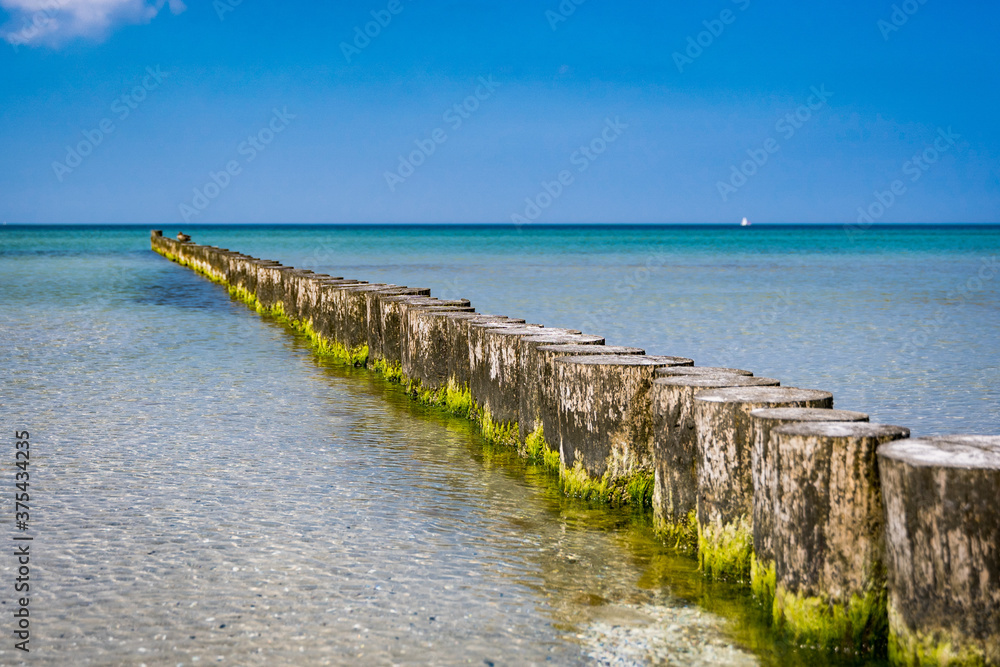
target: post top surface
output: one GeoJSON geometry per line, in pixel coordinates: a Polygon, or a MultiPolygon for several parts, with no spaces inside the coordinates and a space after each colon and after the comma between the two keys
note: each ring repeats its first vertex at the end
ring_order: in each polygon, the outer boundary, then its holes
{"type": "Polygon", "coordinates": [[[660,368],[655,371],[656,375],[662,377],[684,375],[707,375],[732,374],[746,376],[753,376],[753,372],[741,369],[714,367],[682,366],[676,366],[674,367],[666,367],[660,368]]]}
{"type": "Polygon", "coordinates": [[[654,385],[664,386],[687,387],[710,389],[736,387],[770,386],[774,387],[779,386],[780,381],[774,378],[756,377],[721,373],[715,374],[664,376],[659,377],[654,380],[654,385]]]}
{"type": "Polygon", "coordinates": [[[825,391],[787,387],[734,387],[728,388],[708,390],[700,393],[695,397],[696,401],[719,403],[748,403],[775,404],[832,399],[832,394],[825,391]]]}
{"type": "Polygon", "coordinates": [[[569,356],[593,354],[619,354],[644,355],[645,351],[641,348],[621,346],[593,345],[583,345],[570,343],[566,344],[541,345],[536,350],[569,356]]]}
{"type": "Polygon", "coordinates": [[[557,363],[569,365],[573,364],[595,366],[672,366],[693,365],[693,360],[685,358],[659,355],[600,354],[594,355],[585,355],[561,357],[556,359],[557,363]]]}
{"type": "Polygon", "coordinates": [[[872,423],[856,421],[832,421],[828,422],[814,421],[803,421],[780,426],[771,431],[772,434],[812,437],[835,438],[909,438],[909,428],[893,425],[872,423]]]}
{"type": "Polygon", "coordinates": [[[819,408],[782,407],[784,408],[764,408],[751,411],[752,416],[763,420],[817,422],[867,422],[870,416],[865,413],[846,410],[819,408]]]}
{"type": "Polygon", "coordinates": [[[603,337],[584,334],[575,334],[571,333],[565,334],[547,334],[541,333],[536,335],[534,334],[524,337],[523,342],[537,346],[557,344],[563,343],[581,345],[593,347],[603,347],[605,340],[603,337]]]}
{"type": "Polygon", "coordinates": [[[904,462],[912,466],[925,467],[972,468],[1000,470],[1000,435],[950,435],[906,440],[884,444],[878,450],[879,457],[904,462]]]}

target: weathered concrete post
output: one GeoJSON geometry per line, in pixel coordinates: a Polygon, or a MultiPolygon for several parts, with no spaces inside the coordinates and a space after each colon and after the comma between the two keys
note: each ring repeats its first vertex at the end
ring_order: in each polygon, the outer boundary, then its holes
{"type": "Polygon", "coordinates": [[[554,362],[556,358],[572,356],[593,355],[645,355],[645,351],[640,348],[620,346],[566,343],[561,344],[539,345],[533,349],[533,355],[526,360],[525,377],[534,378],[534,391],[529,391],[527,396],[520,401],[519,418],[523,415],[532,424],[530,434],[539,431],[545,445],[554,456],[546,456],[547,459],[558,459],[561,446],[558,415],[559,393],[557,388],[554,362]]]}
{"type": "Polygon", "coordinates": [[[678,547],[693,548],[697,547],[697,523],[696,519],[698,476],[697,440],[694,417],[694,398],[697,393],[709,389],[746,386],[779,386],[779,380],[726,373],[719,374],[661,375],[665,372],[691,370],[698,367],[669,367],[656,370],[660,376],[654,380],[651,393],[653,428],[654,489],[653,496],[654,529],[664,539],[678,547]]]}
{"type": "MultiPolygon", "coordinates": [[[[525,325],[525,320],[516,318],[476,313],[451,313],[443,315],[450,352],[448,362],[448,384],[456,391],[468,392],[470,380],[471,368],[469,348],[469,330],[474,325],[487,325],[495,327],[525,325]]],[[[540,329],[538,325],[532,325],[540,329]]]]}
{"type": "Polygon", "coordinates": [[[419,381],[425,390],[437,390],[448,385],[449,362],[452,355],[446,323],[445,315],[458,312],[469,314],[467,310],[456,307],[425,306],[408,309],[404,326],[406,327],[406,347],[403,351],[402,368],[403,372],[408,378],[419,381]]]}
{"type": "Polygon", "coordinates": [[[390,289],[368,291],[364,293],[366,313],[367,329],[367,344],[369,352],[369,360],[373,362],[377,360],[383,359],[382,348],[383,335],[382,300],[389,297],[398,296],[429,297],[431,292],[429,288],[398,287],[390,289]]]}
{"type": "Polygon", "coordinates": [[[774,508],[778,502],[777,491],[777,453],[770,445],[771,432],[777,427],[798,422],[868,422],[870,417],[864,413],[844,410],[787,407],[783,408],[766,408],[753,411],[752,475],[753,479],[753,542],[754,552],[751,564],[751,588],[764,604],[770,604],[774,596],[775,584],[774,555],[772,543],[773,519],[774,508]]]}
{"type": "Polygon", "coordinates": [[[901,441],[883,445],[877,453],[885,508],[889,591],[889,658],[897,664],[1000,665],[1000,436],[944,436],[901,441]]]}
{"type": "Polygon", "coordinates": [[[653,479],[653,438],[650,391],[656,367],[694,365],[691,359],[669,356],[613,355],[606,354],[555,358],[555,376],[559,399],[558,406],[562,484],[567,493],[584,497],[596,496],[618,504],[646,505],[651,502],[653,479]]]}
{"type": "Polygon", "coordinates": [[[753,484],[751,470],[751,450],[753,441],[751,412],[756,409],[774,407],[800,407],[833,408],[833,397],[829,392],[792,388],[770,387],[739,387],[704,391],[695,396],[695,419],[699,454],[698,503],[699,561],[705,575],[743,581],[749,580],[752,551],[753,484]]]}
{"type": "Polygon", "coordinates": [[[851,652],[871,650],[884,641],[886,628],[886,600],[882,502],[876,460],[878,445],[909,436],[907,428],[859,422],[800,422],[774,428],[770,442],[777,455],[777,501],[772,533],[777,575],[773,611],[776,626],[805,643],[851,652]]]}
{"type": "Polygon", "coordinates": [[[518,394],[518,420],[520,441],[526,444],[532,439],[531,445],[532,449],[545,443],[541,420],[541,413],[543,401],[543,376],[551,380],[552,372],[551,365],[546,369],[541,368],[540,363],[543,353],[537,349],[543,346],[566,345],[605,348],[605,341],[603,337],[585,334],[542,333],[520,338],[521,352],[518,394]]]}
{"type": "Polygon", "coordinates": [[[541,328],[528,325],[489,327],[477,323],[469,326],[470,389],[472,398],[481,411],[485,430],[496,428],[497,439],[514,442],[518,439],[517,421],[519,417],[519,389],[521,385],[521,338],[536,335],[570,335],[569,329],[541,328]]]}

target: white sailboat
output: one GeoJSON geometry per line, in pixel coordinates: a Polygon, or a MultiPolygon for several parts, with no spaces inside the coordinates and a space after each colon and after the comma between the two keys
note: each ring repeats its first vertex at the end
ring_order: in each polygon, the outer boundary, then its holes
{"type": "Polygon", "coordinates": [[[751,226],[751,222],[745,217],[743,217],[742,220],[741,225],[742,227],[746,227],[751,226]]]}

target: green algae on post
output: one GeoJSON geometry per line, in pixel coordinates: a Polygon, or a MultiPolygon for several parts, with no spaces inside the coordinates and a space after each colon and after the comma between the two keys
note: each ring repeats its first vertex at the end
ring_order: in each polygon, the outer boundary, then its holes
{"type": "Polygon", "coordinates": [[[752,533],[749,517],[743,516],[729,522],[706,522],[698,520],[698,547],[699,567],[706,576],[747,584],[752,556],[752,533]]]}
{"type": "Polygon", "coordinates": [[[697,509],[698,467],[697,441],[694,419],[694,395],[703,390],[739,386],[776,386],[780,384],[776,379],[753,377],[728,371],[691,373],[684,371],[697,371],[697,367],[673,366],[658,369],[650,391],[652,416],[654,480],[653,503],[654,525],[666,542],[690,549],[697,548],[697,524],[690,519],[697,509]]]}
{"type": "Polygon", "coordinates": [[[747,583],[750,577],[753,542],[752,525],[754,491],[751,462],[754,424],[750,413],[756,409],[774,407],[833,408],[833,395],[824,391],[768,386],[734,386],[729,388],[709,389],[698,393],[694,399],[694,420],[697,432],[699,549],[706,551],[700,557],[706,574],[725,577],[747,583]]]}
{"type": "Polygon", "coordinates": [[[579,460],[573,467],[568,469],[564,464],[560,468],[560,485],[566,495],[587,500],[596,500],[615,506],[628,506],[638,509],[650,508],[652,494],[652,474],[640,472],[624,477],[614,477],[608,474],[599,479],[592,478],[583,467],[579,460]]]}
{"type": "Polygon", "coordinates": [[[773,533],[776,579],[773,610],[776,626],[798,640],[846,652],[868,652],[884,645],[887,625],[884,541],[884,512],[876,465],[876,451],[881,444],[908,437],[908,428],[861,422],[810,422],[790,423],[772,430],[770,442],[777,456],[776,497],[780,502],[774,520],[773,533]]]}
{"type": "Polygon", "coordinates": [[[866,413],[828,408],[810,408],[780,407],[755,410],[750,414],[753,420],[752,464],[753,488],[753,541],[754,555],[751,565],[750,579],[752,592],[766,605],[771,604],[775,591],[775,569],[773,549],[773,516],[780,501],[777,492],[778,453],[771,444],[771,431],[780,426],[803,422],[866,422],[870,419],[866,413]]]}
{"type": "Polygon", "coordinates": [[[889,586],[890,657],[901,664],[1000,665],[1000,505],[997,501],[997,491],[1000,487],[1000,436],[942,436],[890,442],[878,449],[879,471],[886,514],[886,546],[889,586]]]}
{"type": "Polygon", "coordinates": [[[558,474],[560,466],[560,459],[558,451],[553,449],[545,439],[542,426],[540,422],[535,429],[525,438],[524,445],[524,454],[527,459],[531,461],[540,463],[547,469],[558,474]]]}
{"type": "Polygon", "coordinates": [[[790,591],[779,583],[774,594],[773,611],[775,626],[778,631],[787,633],[799,642],[827,649],[850,653],[870,653],[884,648],[888,624],[886,618],[886,591],[881,587],[867,592],[862,596],[853,593],[846,602],[833,601],[828,595],[809,596],[790,591]]]}

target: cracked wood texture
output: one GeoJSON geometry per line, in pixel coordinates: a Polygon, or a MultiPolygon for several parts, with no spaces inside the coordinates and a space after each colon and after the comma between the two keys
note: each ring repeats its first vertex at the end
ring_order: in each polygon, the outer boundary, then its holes
{"type": "Polygon", "coordinates": [[[626,477],[636,472],[652,472],[652,435],[650,391],[656,367],[694,365],[691,359],[667,356],[620,355],[563,356],[555,360],[556,382],[559,398],[558,416],[561,448],[561,462],[568,468],[573,468],[578,461],[590,479],[601,480],[607,472],[610,480],[626,477]]]}
{"type": "Polygon", "coordinates": [[[594,355],[645,355],[642,348],[572,343],[539,345],[531,350],[531,354],[525,356],[525,377],[534,379],[534,384],[525,382],[520,404],[519,418],[526,420],[521,429],[522,441],[531,433],[540,426],[547,445],[553,451],[560,452],[560,440],[558,420],[558,395],[555,372],[555,360],[560,357],[594,355]]]}
{"type": "Polygon", "coordinates": [[[1000,436],[945,436],[915,439],[886,445],[877,452],[885,505],[889,588],[890,653],[897,662],[909,664],[931,661],[976,664],[1000,665],[1000,436]]]}
{"type": "Polygon", "coordinates": [[[808,422],[791,423],[774,429],[770,443],[777,456],[777,498],[772,532],[776,585],[773,612],[776,623],[801,641],[849,651],[870,650],[884,642],[886,625],[883,509],[875,454],[881,444],[909,437],[908,428],[860,422],[808,422]]]}
{"type": "Polygon", "coordinates": [[[669,367],[656,370],[658,376],[653,383],[651,393],[653,428],[654,487],[653,494],[654,523],[661,529],[686,524],[690,513],[697,509],[697,474],[698,464],[697,441],[694,417],[694,396],[703,390],[742,386],[778,386],[780,381],[770,378],[759,378],[724,371],[716,373],[701,373],[689,375],[664,375],[675,371],[700,370],[696,367],[669,367]]]}
{"type": "Polygon", "coordinates": [[[699,531],[699,559],[706,574],[741,581],[747,580],[750,575],[752,552],[753,483],[751,469],[753,430],[752,411],[760,408],[791,407],[833,408],[833,396],[828,392],[808,389],[773,387],[732,387],[702,391],[695,398],[695,417],[699,458],[697,523],[699,531]]]}
{"type": "Polygon", "coordinates": [[[869,422],[869,416],[865,413],[843,410],[807,408],[771,408],[752,411],[751,415],[754,420],[754,437],[752,454],[753,498],[753,542],[755,555],[758,561],[773,561],[772,533],[774,508],[777,501],[777,453],[770,445],[770,437],[773,430],[781,426],[799,422],[869,422]]]}

